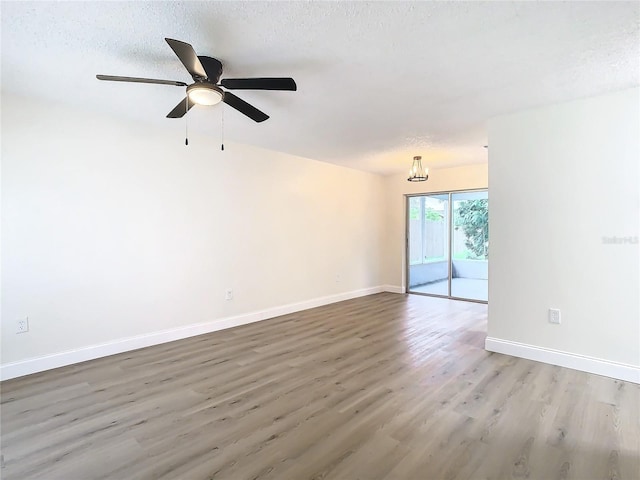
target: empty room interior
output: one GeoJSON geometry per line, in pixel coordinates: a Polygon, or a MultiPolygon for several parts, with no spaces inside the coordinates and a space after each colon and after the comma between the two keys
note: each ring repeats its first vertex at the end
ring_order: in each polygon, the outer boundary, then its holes
{"type": "Polygon", "coordinates": [[[183,1],[61,2],[1,1],[1,275],[0,430],[2,479],[248,479],[440,480],[485,479],[640,479],[640,1],[544,2],[343,2],[183,1]]]}

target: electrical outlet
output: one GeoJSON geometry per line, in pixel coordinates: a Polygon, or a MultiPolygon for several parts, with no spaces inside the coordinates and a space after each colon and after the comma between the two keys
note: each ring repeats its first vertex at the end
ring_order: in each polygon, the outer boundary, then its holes
{"type": "Polygon", "coordinates": [[[233,290],[229,288],[230,289],[226,289],[225,294],[225,300],[232,300],[233,298],[233,290]]]}
{"type": "Polygon", "coordinates": [[[341,276],[342,275],[338,274],[337,273],[335,281],[336,283],[340,283],[341,281],[341,276]]]}
{"type": "Polygon", "coordinates": [[[561,324],[561,313],[559,309],[555,309],[551,308],[550,307],[548,315],[548,319],[549,323],[556,324],[561,324]]]}
{"type": "Polygon", "coordinates": [[[17,324],[16,333],[18,334],[22,333],[25,333],[29,331],[29,324],[28,317],[24,317],[24,318],[17,320],[17,324]]]}

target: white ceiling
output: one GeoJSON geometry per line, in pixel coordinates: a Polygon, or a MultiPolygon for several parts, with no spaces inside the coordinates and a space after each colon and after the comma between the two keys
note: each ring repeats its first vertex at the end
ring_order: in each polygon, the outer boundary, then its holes
{"type": "MultiPolygon", "coordinates": [[[[485,120],[499,114],[629,87],[640,83],[640,2],[151,2],[2,2],[2,91],[41,97],[157,125],[173,121],[176,129],[184,129],[184,121],[163,118],[185,96],[181,87],[103,82],[94,79],[96,73],[189,81],[190,77],[164,40],[165,36],[191,43],[198,54],[217,57],[226,65],[223,77],[292,76],[298,84],[298,92],[240,91],[234,92],[272,117],[260,125],[225,106],[225,134],[228,139],[311,158],[382,173],[408,170],[413,155],[421,154],[429,168],[487,161],[485,120]]],[[[189,128],[210,132],[219,139],[221,107],[196,107],[189,115],[189,128]]]]}

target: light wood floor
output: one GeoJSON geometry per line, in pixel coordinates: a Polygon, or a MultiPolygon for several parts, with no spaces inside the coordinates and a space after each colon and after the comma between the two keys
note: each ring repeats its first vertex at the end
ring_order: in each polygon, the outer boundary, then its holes
{"type": "Polygon", "coordinates": [[[4,382],[2,387],[2,479],[6,479],[260,479],[510,479],[640,479],[640,386],[633,384],[483,351],[487,305],[418,296],[378,294],[232,329],[4,382]]]}

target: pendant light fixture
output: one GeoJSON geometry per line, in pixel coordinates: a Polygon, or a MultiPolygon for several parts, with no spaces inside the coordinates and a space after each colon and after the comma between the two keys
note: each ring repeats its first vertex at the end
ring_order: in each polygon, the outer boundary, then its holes
{"type": "Polygon", "coordinates": [[[413,156],[413,163],[409,173],[408,181],[412,182],[416,182],[425,181],[428,179],[428,169],[424,169],[421,162],[421,156],[413,156]]]}

